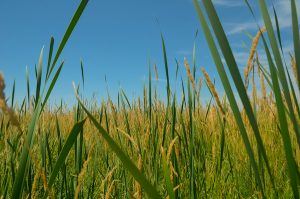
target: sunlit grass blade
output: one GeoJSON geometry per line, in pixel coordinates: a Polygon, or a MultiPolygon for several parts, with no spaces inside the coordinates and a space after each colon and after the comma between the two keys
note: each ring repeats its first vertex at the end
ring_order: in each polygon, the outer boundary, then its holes
{"type": "Polygon", "coordinates": [[[257,122],[249,99],[245,88],[243,85],[243,81],[239,72],[238,66],[235,59],[231,48],[228,40],[221,23],[214,7],[211,1],[206,0],[203,2],[206,9],[208,16],[217,39],[231,75],[233,80],[236,87],[242,103],[244,107],[255,136],[259,151],[261,152],[264,160],[266,164],[267,170],[274,188],[275,190],[275,185],[273,177],[264,145],[260,133],[257,122]]]}
{"type": "Polygon", "coordinates": [[[292,21],[293,37],[294,51],[296,63],[297,79],[298,77],[297,82],[298,87],[300,90],[300,46],[299,31],[298,18],[296,6],[296,2],[295,0],[291,0],[291,9],[292,21]]]}
{"type": "Polygon", "coordinates": [[[161,38],[163,50],[164,60],[165,70],[167,81],[167,97],[168,103],[169,103],[171,91],[170,90],[169,74],[168,63],[168,61],[167,56],[165,43],[163,35],[161,33],[161,38]]]}
{"type": "Polygon", "coordinates": [[[11,103],[11,104],[12,109],[14,105],[15,93],[16,82],[14,79],[12,92],[11,103]]]}
{"type": "Polygon", "coordinates": [[[83,61],[81,58],[80,65],[81,70],[81,74],[83,86],[84,89],[85,78],[84,77],[84,72],[83,61]]]}
{"type": "MultiPolygon", "coordinates": [[[[40,53],[40,56],[38,64],[37,72],[37,76],[36,80],[37,78],[36,90],[36,94],[35,98],[36,102],[37,103],[40,97],[41,83],[42,75],[42,71],[43,55],[43,49],[44,49],[43,47],[40,53]]],[[[34,105],[37,106],[37,104],[34,105]]]]}
{"type": "Polygon", "coordinates": [[[32,144],[32,140],[35,128],[37,122],[41,111],[41,107],[39,102],[37,102],[37,107],[36,107],[31,119],[28,129],[27,135],[25,141],[25,143],[23,147],[21,156],[19,166],[13,186],[12,191],[12,198],[16,198],[17,199],[21,198],[22,194],[23,188],[24,179],[26,175],[26,167],[28,162],[28,158],[29,150],[30,149],[32,144]]]}
{"type": "Polygon", "coordinates": [[[167,163],[166,156],[166,155],[163,148],[161,148],[162,161],[163,167],[163,171],[165,180],[168,193],[169,198],[171,199],[175,199],[175,194],[173,190],[173,185],[170,178],[170,170],[167,163]]]}
{"type": "Polygon", "coordinates": [[[27,93],[28,107],[30,104],[30,86],[29,79],[28,66],[26,66],[26,79],[27,93]]]}
{"type": "Polygon", "coordinates": [[[259,1],[260,10],[264,20],[265,25],[267,30],[268,36],[273,54],[276,65],[275,67],[276,67],[278,71],[278,75],[282,89],[288,108],[290,114],[289,115],[293,125],[295,134],[296,134],[298,144],[300,147],[300,132],[297,123],[293,107],[292,105],[290,93],[285,72],[281,55],[279,49],[277,41],[275,35],[272,23],[267,7],[265,0],[260,0],[262,1],[259,1]]]}
{"type": "Polygon", "coordinates": [[[74,29],[80,18],[86,6],[89,1],[90,0],[81,0],[81,2],[72,18],[70,23],[67,29],[59,46],[52,63],[49,72],[49,76],[50,76],[61,54],[61,53],[65,46],[74,29]]]}
{"type": "Polygon", "coordinates": [[[47,81],[49,77],[49,73],[52,59],[53,52],[54,42],[54,38],[52,37],[51,36],[50,43],[48,58],[48,61],[46,75],[46,81],[47,81]]]}
{"type": "MultiPolygon", "coordinates": [[[[257,164],[255,160],[254,153],[249,140],[240,112],[235,98],[228,78],[224,67],[219,53],[218,51],[212,35],[209,29],[208,25],[201,9],[198,1],[194,0],[194,4],[201,24],[210,50],[216,67],[226,94],[227,96],[237,124],[238,126],[249,157],[251,165],[254,171],[255,177],[257,181],[259,187],[262,192],[263,196],[264,194],[263,188],[257,164]]],[[[239,84],[243,86],[243,83],[239,84]]]]}
{"type": "Polygon", "coordinates": [[[42,111],[47,102],[54,87],[60,74],[62,68],[64,64],[64,63],[63,61],[57,70],[51,82],[46,94],[42,104],[42,111]]]}
{"type": "Polygon", "coordinates": [[[288,126],[283,101],[282,99],[280,87],[276,70],[275,66],[272,60],[271,55],[264,37],[263,36],[263,40],[268,61],[272,78],[274,92],[275,96],[278,115],[279,120],[280,124],[280,129],[279,129],[282,136],[285,152],[288,168],[289,173],[290,177],[290,181],[293,192],[295,198],[299,198],[299,194],[297,184],[297,169],[293,155],[293,151],[290,138],[288,126]]]}
{"type": "Polygon", "coordinates": [[[60,169],[63,165],[70,151],[76,140],[78,135],[82,130],[86,119],[83,120],[75,124],[72,129],[62,149],[56,162],[52,172],[49,179],[48,186],[50,187],[53,185],[58,174],[60,169]]]}
{"type": "Polygon", "coordinates": [[[114,153],[116,154],[123,164],[126,169],[131,173],[135,180],[139,182],[149,197],[154,198],[161,198],[161,197],[157,191],[153,186],[145,177],[130,159],[105,130],[98,122],[94,117],[87,109],[81,101],[76,91],[76,88],[74,84],[74,90],[76,94],[77,101],[88,116],[91,121],[95,126],[98,130],[98,131],[105,140],[114,153]]]}

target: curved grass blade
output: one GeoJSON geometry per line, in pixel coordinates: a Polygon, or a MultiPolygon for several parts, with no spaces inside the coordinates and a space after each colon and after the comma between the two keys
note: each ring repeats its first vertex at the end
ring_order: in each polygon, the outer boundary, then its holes
{"type": "Polygon", "coordinates": [[[300,89],[300,46],[299,31],[298,18],[297,13],[296,4],[295,0],[291,0],[291,10],[292,20],[293,36],[294,50],[296,62],[297,78],[298,78],[297,81],[298,88],[300,89]]]}
{"type": "Polygon", "coordinates": [[[46,81],[47,81],[49,77],[49,73],[52,59],[53,51],[54,42],[54,38],[52,37],[51,36],[50,42],[50,46],[49,50],[48,61],[46,75],[46,81]]]}
{"type": "Polygon", "coordinates": [[[89,1],[90,0],[81,0],[81,2],[76,11],[66,31],[60,44],[56,53],[50,69],[49,72],[49,76],[50,76],[55,66],[57,61],[69,38],[79,20],[86,6],[89,1]]]}
{"type": "Polygon", "coordinates": [[[14,79],[13,85],[12,94],[11,106],[13,109],[14,104],[15,90],[15,81],[14,79]]]}
{"type": "Polygon", "coordinates": [[[64,64],[64,62],[62,62],[55,74],[48,89],[46,95],[42,104],[42,111],[48,99],[49,98],[52,91],[60,74],[62,68],[64,64]]]}
{"type": "Polygon", "coordinates": [[[290,93],[287,81],[287,79],[283,65],[283,62],[280,53],[277,41],[275,35],[272,23],[267,7],[265,0],[260,0],[262,1],[259,1],[260,10],[264,20],[270,42],[271,47],[275,61],[277,67],[279,80],[282,86],[282,90],[287,104],[288,108],[290,114],[289,115],[292,122],[295,134],[296,134],[298,145],[300,148],[300,131],[298,127],[297,122],[292,104],[290,93]]]}
{"type": "MultiPolygon", "coordinates": [[[[44,47],[43,47],[40,53],[40,56],[38,64],[37,74],[37,78],[36,93],[35,100],[36,98],[36,104],[39,101],[40,95],[41,84],[42,72],[42,67],[43,57],[43,53],[44,47]]],[[[36,106],[38,105],[34,105],[36,106]]]]}
{"type": "Polygon", "coordinates": [[[24,180],[26,172],[25,173],[27,165],[29,156],[29,149],[31,148],[35,127],[41,111],[41,107],[40,102],[37,102],[37,106],[34,112],[30,123],[28,129],[28,131],[22,151],[20,162],[16,177],[13,185],[12,192],[12,198],[18,199],[21,198],[23,189],[24,180]]]}
{"type": "Polygon", "coordinates": [[[285,113],[284,105],[281,94],[280,86],[278,80],[276,69],[271,57],[271,55],[264,37],[263,36],[263,40],[267,57],[268,59],[273,85],[274,92],[275,96],[278,115],[278,117],[280,124],[280,130],[282,137],[287,161],[288,169],[290,177],[290,181],[293,192],[295,198],[299,198],[299,194],[297,184],[297,170],[295,162],[293,155],[293,150],[291,144],[291,140],[289,134],[288,125],[285,113]]]}
{"type": "Polygon", "coordinates": [[[83,62],[82,58],[80,62],[81,71],[81,75],[83,84],[83,89],[84,87],[84,81],[85,83],[84,75],[83,62]]]}
{"type": "Polygon", "coordinates": [[[83,120],[75,124],[72,129],[62,149],[56,162],[50,177],[48,184],[49,188],[54,184],[55,179],[58,174],[61,167],[63,166],[66,159],[70,151],[76,140],[79,133],[83,130],[83,126],[86,120],[86,119],[83,120]]]}
{"type": "Polygon", "coordinates": [[[28,103],[28,107],[30,104],[30,86],[29,79],[28,66],[26,66],[26,76],[27,90],[28,103]]]}
{"type": "Polygon", "coordinates": [[[218,51],[211,32],[206,21],[198,1],[194,0],[194,4],[201,24],[210,50],[216,67],[222,83],[230,104],[232,110],[237,124],[239,128],[247,153],[249,157],[252,168],[253,168],[255,177],[259,187],[262,192],[263,197],[264,196],[264,192],[257,164],[254,157],[254,153],[249,140],[240,112],[230,84],[229,80],[222,62],[220,55],[218,51]]]}
{"type": "Polygon", "coordinates": [[[170,170],[167,163],[166,156],[165,152],[164,151],[163,146],[161,149],[162,161],[163,167],[163,171],[166,183],[166,185],[169,196],[170,199],[175,199],[175,194],[173,190],[173,185],[170,178],[170,170]]]}
{"type": "Polygon", "coordinates": [[[167,56],[165,44],[164,38],[161,32],[161,36],[163,51],[164,59],[165,69],[167,81],[167,100],[169,101],[167,101],[169,104],[170,96],[170,89],[169,76],[168,65],[167,56]]]}
{"type": "Polygon", "coordinates": [[[238,66],[233,55],[233,53],[228,40],[221,23],[214,7],[211,1],[205,0],[203,2],[213,29],[223,54],[228,67],[241,100],[246,112],[248,118],[254,133],[257,145],[259,150],[262,154],[269,175],[274,189],[275,189],[275,185],[274,181],[269,164],[265,148],[263,143],[255,116],[249,99],[245,88],[243,85],[243,81],[239,72],[238,66]]]}
{"type": "Polygon", "coordinates": [[[109,146],[112,150],[118,157],[121,161],[126,169],[132,174],[136,181],[138,181],[150,198],[161,198],[161,197],[155,188],[145,177],[139,170],[136,166],[125,153],[117,144],[107,132],[98,122],[87,109],[81,101],[76,91],[76,87],[74,83],[73,83],[75,94],[76,92],[76,97],[80,105],[86,113],[91,121],[95,126],[98,130],[101,135],[106,141],[109,146]]]}

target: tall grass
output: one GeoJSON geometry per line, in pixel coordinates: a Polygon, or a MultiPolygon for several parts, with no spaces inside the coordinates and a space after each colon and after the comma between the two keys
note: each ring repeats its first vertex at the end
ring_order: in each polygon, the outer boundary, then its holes
{"type": "MultiPolygon", "coordinates": [[[[80,95],[86,85],[83,60],[79,64],[81,70],[82,84],[74,85],[75,96],[78,103],[71,109],[64,108],[64,101],[57,108],[49,107],[47,102],[64,65],[63,61],[57,65],[60,55],[88,2],[87,0],[82,0],[77,9],[56,52],[54,45],[55,40],[51,36],[46,71],[43,66],[44,48],[41,51],[36,70],[35,96],[31,95],[28,69],[26,69],[27,94],[19,107],[15,99],[16,86],[14,82],[9,105],[6,95],[4,78],[0,75],[0,107],[3,113],[0,117],[0,198],[176,198],[299,198],[299,166],[300,162],[299,139],[299,85],[293,82],[287,63],[294,63],[294,77],[299,78],[299,39],[297,14],[295,1],[291,1],[292,18],[295,54],[291,54],[291,62],[285,61],[282,49],[278,19],[276,25],[276,35],[264,0],[258,1],[266,28],[266,33],[258,26],[259,34],[269,63],[260,63],[256,49],[258,45],[251,51],[248,62],[259,71],[262,86],[266,82],[262,96],[248,95],[247,89],[249,82],[242,78],[232,51],[213,4],[210,0],[204,0],[202,5],[196,0],[194,2],[201,26],[226,95],[221,98],[208,72],[203,69],[205,84],[211,94],[209,103],[203,105],[200,95],[203,89],[202,78],[197,78],[196,43],[194,42],[192,68],[185,58],[182,63],[176,60],[176,73],[172,74],[169,65],[165,40],[161,34],[165,74],[167,99],[160,99],[157,95],[156,82],[159,76],[156,64],[152,65],[149,59],[149,82],[144,85],[143,96],[130,100],[122,89],[118,92],[118,99],[115,103],[108,94],[108,100],[98,105],[95,101],[82,99],[80,95]],[[174,79],[181,82],[181,90],[173,90],[170,81],[174,74],[174,79]],[[151,79],[154,68],[156,80],[151,79]],[[175,92],[182,92],[181,100],[175,92]],[[181,74],[180,67],[187,72],[181,74]],[[238,91],[238,96],[234,95],[234,90],[238,91]],[[221,62],[223,57],[226,63],[221,62]],[[237,100],[241,101],[240,107],[237,100]]],[[[250,4],[246,1],[250,11],[255,17],[250,4]]],[[[252,90],[256,86],[252,80],[252,90]]]]}

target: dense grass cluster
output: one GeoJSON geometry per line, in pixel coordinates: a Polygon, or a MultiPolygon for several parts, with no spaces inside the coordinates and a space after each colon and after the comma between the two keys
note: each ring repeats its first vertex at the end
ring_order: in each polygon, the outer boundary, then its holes
{"type": "MultiPolygon", "coordinates": [[[[64,62],[56,66],[62,51],[88,1],[82,0],[56,52],[54,52],[54,39],[51,37],[46,73],[43,73],[43,49],[36,70],[36,86],[35,95],[30,94],[30,84],[27,73],[27,95],[18,107],[14,101],[15,85],[10,98],[11,105],[6,99],[4,77],[0,75],[0,107],[3,113],[0,118],[0,198],[172,198],[295,198],[299,198],[300,132],[299,122],[300,112],[298,101],[300,72],[299,67],[300,62],[298,25],[295,1],[291,1],[294,34],[295,54],[291,56],[291,65],[285,64],[282,51],[279,24],[276,22],[276,35],[264,0],[259,2],[266,28],[261,28],[254,38],[243,80],[242,79],[225,34],[210,0],[202,0],[203,8],[194,0],[195,6],[203,30],[225,91],[225,95],[220,97],[206,71],[202,69],[204,80],[195,75],[198,69],[194,58],[192,68],[185,59],[186,76],[181,77],[181,99],[173,90],[169,83],[169,75],[167,54],[163,36],[162,44],[167,84],[166,91],[168,99],[159,99],[152,78],[152,66],[149,66],[149,82],[144,87],[144,95],[136,99],[129,100],[124,91],[120,89],[116,102],[109,97],[99,105],[94,101],[86,101],[81,98],[80,86],[73,85],[78,104],[71,109],[66,109],[63,103],[55,108],[47,106],[47,102],[58,78],[64,62]],[[268,62],[265,66],[261,64],[256,49],[260,37],[263,43],[268,62]],[[202,104],[200,93],[206,85],[212,96],[208,104],[202,104]],[[290,74],[290,66],[294,69],[294,78],[290,74]],[[258,77],[254,76],[254,70],[258,70],[258,77]],[[233,94],[234,87],[237,91],[239,96],[233,94]],[[241,98],[241,104],[237,103],[237,97],[241,98]],[[206,10],[207,18],[203,17],[206,10]],[[257,91],[258,83],[261,90],[257,91]]],[[[81,63],[83,85],[84,83],[84,68],[81,63]]],[[[155,65],[156,78],[158,76],[155,65]]]]}

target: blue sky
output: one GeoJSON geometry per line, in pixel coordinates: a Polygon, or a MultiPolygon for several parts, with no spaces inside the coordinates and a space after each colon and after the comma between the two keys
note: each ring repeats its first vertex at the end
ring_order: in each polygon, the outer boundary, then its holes
{"type": "MultiPolygon", "coordinates": [[[[122,87],[131,98],[141,94],[143,86],[147,82],[149,58],[152,66],[155,62],[158,68],[160,81],[155,82],[160,92],[160,96],[165,96],[165,77],[160,31],[164,35],[168,54],[171,80],[173,88],[178,87],[175,81],[175,57],[180,63],[180,71],[185,78],[185,70],[182,63],[185,56],[191,62],[193,44],[196,30],[200,30],[196,40],[197,50],[197,65],[198,69],[197,78],[201,76],[200,67],[204,67],[212,77],[216,77],[217,88],[221,93],[223,88],[220,84],[195,11],[192,0],[131,0],[127,1],[121,0],[112,1],[108,0],[90,0],[90,1],[62,54],[61,60],[65,60],[65,65],[52,96],[51,101],[55,103],[62,98],[69,103],[73,103],[75,99],[72,84],[72,80],[77,84],[81,82],[80,65],[80,59],[83,58],[85,73],[85,87],[83,93],[88,98],[95,94],[97,99],[105,99],[107,95],[106,90],[105,76],[106,76],[111,96],[115,97],[119,88],[122,87]]],[[[27,64],[29,69],[31,84],[34,85],[34,66],[37,62],[41,48],[45,46],[44,68],[46,62],[50,37],[54,36],[56,42],[55,49],[60,41],[69,22],[80,0],[66,1],[53,0],[49,1],[32,0],[28,1],[5,0],[0,2],[0,70],[5,74],[8,96],[11,91],[12,83],[16,79],[16,93],[19,100],[25,96],[26,90],[25,69],[27,64]]],[[[244,31],[253,35],[257,32],[257,27],[250,13],[243,0],[214,0],[220,18],[231,43],[237,61],[242,71],[248,57],[251,41],[244,31]]],[[[284,49],[286,53],[292,51],[290,10],[289,0],[272,0],[278,12],[280,25],[282,29],[284,49]]],[[[258,10],[257,1],[250,0],[260,23],[262,23],[258,10]]],[[[204,90],[203,99],[209,95],[204,90]]]]}

